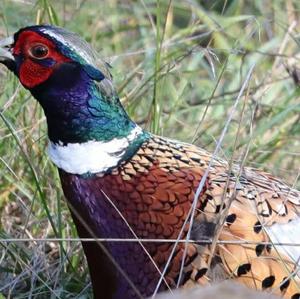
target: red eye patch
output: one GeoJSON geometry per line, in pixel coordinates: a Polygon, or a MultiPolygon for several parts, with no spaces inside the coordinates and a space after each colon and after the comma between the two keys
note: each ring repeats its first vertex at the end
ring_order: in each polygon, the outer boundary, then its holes
{"type": "Polygon", "coordinates": [[[48,79],[59,64],[66,62],[71,61],[71,60],[59,52],[54,42],[42,36],[35,32],[31,31],[23,31],[19,35],[14,47],[13,52],[14,55],[19,56],[21,63],[19,69],[19,78],[21,82],[24,86],[28,88],[32,88],[42,83],[48,79]],[[30,50],[31,48],[37,45],[37,44],[44,45],[49,49],[49,54],[47,55],[47,59],[51,59],[54,63],[50,66],[43,65],[42,60],[38,61],[30,56],[30,50]]]}

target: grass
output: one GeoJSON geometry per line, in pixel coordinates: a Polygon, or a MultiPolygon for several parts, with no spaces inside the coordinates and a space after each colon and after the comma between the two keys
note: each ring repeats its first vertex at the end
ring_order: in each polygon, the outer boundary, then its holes
{"type": "MultiPolygon", "coordinates": [[[[299,24],[300,2],[295,0],[260,1],[215,0],[211,1],[131,0],[118,1],[104,0],[100,2],[95,0],[67,1],[33,0],[15,1],[3,0],[0,4],[0,35],[5,36],[26,25],[44,22],[65,26],[86,38],[103,57],[112,64],[114,80],[127,111],[140,125],[162,135],[193,143],[213,151],[250,67],[255,66],[249,85],[238,106],[223,142],[221,156],[227,160],[233,158],[238,162],[242,160],[245,152],[249,148],[246,164],[272,173],[299,189],[300,151],[300,110],[299,89],[287,69],[293,71],[299,63],[299,24]]],[[[0,72],[0,199],[1,222],[0,233],[2,238],[27,238],[76,237],[76,232],[64,201],[56,169],[50,162],[45,152],[47,142],[45,117],[37,102],[22,88],[14,77],[1,67],[0,72]]],[[[0,261],[0,293],[9,298],[91,298],[91,290],[85,262],[79,242],[1,242],[0,261]]]]}

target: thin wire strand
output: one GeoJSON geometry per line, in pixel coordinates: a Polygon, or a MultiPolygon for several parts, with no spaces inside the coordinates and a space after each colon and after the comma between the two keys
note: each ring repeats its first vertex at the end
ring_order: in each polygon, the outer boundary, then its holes
{"type": "MultiPolygon", "coordinates": [[[[128,238],[8,238],[6,239],[0,239],[0,243],[27,242],[118,242],[123,243],[134,242],[141,243],[139,242],[148,243],[185,243],[187,242],[193,244],[212,244],[213,240],[208,240],[206,239],[202,240],[170,239],[160,239],[128,238]]],[[[300,243],[282,242],[262,242],[246,240],[218,240],[217,243],[218,244],[255,245],[260,245],[283,246],[289,246],[300,247],[300,243]]]]}

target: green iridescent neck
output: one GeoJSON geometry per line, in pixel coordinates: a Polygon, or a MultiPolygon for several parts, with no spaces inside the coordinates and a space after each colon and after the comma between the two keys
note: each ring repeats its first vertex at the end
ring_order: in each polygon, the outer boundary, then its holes
{"type": "Polygon", "coordinates": [[[107,142],[116,138],[121,138],[129,135],[136,125],[129,117],[120,102],[118,97],[112,87],[111,82],[105,79],[101,82],[96,82],[89,77],[83,69],[75,65],[66,65],[62,70],[42,86],[32,92],[42,105],[47,118],[49,138],[52,142],[65,144],[72,143],[82,143],[93,140],[98,141],[107,142]],[[73,74],[71,79],[61,80],[63,73],[73,74]]]}

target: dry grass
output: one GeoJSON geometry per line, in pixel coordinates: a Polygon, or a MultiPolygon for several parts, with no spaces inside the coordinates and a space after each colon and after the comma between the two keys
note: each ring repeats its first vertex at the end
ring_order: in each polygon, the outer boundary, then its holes
{"type": "MultiPolygon", "coordinates": [[[[236,110],[221,147],[221,156],[228,161],[233,157],[239,164],[249,146],[245,164],[268,171],[299,188],[300,152],[300,111],[299,90],[287,68],[292,72],[299,63],[299,0],[258,1],[218,0],[210,1],[103,0],[100,5],[97,0],[68,1],[15,1],[3,0],[0,4],[0,35],[12,33],[20,27],[37,22],[58,23],[84,36],[113,67],[112,72],[123,102],[128,112],[141,125],[159,134],[197,144],[213,152],[228,117],[229,112],[251,67],[255,66],[249,85],[236,110]]],[[[41,109],[27,91],[22,88],[13,76],[0,68],[0,187],[1,235],[2,239],[25,238],[75,237],[76,233],[62,195],[56,170],[44,153],[47,141],[45,119],[41,109]]],[[[91,289],[84,259],[78,242],[1,242],[0,271],[0,293],[14,298],[91,298],[91,289]]]]}

